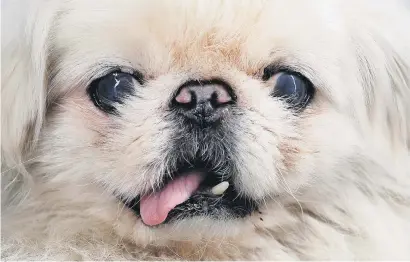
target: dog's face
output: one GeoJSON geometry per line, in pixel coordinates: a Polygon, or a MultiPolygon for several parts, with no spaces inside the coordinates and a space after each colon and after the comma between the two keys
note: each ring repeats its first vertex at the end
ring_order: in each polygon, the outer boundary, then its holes
{"type": "Polygon", "coordinates": [[[337,23],[323,23],[329,18],[320,13],[306,12],[310,4],[249,3],[245,5],[233,2],[204,4],[200,3],[168,3],[160,7],[156,4],[127,2],[115,7],[106,2],[97,10],[83,2],[77,9],[62,15],[57,26],[51,61],[52,78],[50,84],[57,94],[65,93],[56,102],[47,127],[44,154],[53,154],[46,163],[58,174],[68,169],[75,174],[73,183],[85,179],[98,183],[127,203],[131,203],[147,225],[155,225],[194,216],[206,216],[216,219],[239,218],[249,214],[265,201],[287,192],[294,192],[333,163],[322,163],[327,156],[339,159],[351,142],[351,136],[346,134],[352,126],[344,120],[347,116],[337,111],[357,83],[351,80],[355,72],[349,45],[337,23]],[[213,194],[211,188],[225,181],[230,185],[223,194],[213,194]],[[291,10],[293,16],[304,16],[303,21],[288,18],[289,6],[297,6],[291,10]]]}
{"type": "Polygon", "coordinates": [[[186,221],[222,221],[226,224],[243,218],[281,196],[293,194],[333,176],[338,176],[337,167],[357,157],[367,139],[370,87],[363,83],[362,62],[358,57],[359,44],[353,38],[343,5],[334,1],[293,1],[213,1],[209,2],[183,1],[124,1],[120,2],[98,1],[98,7],[88,1],[73,1],[63,4],[50,31],[47,78],[48,109],[36,153],[41,158],[35,167],[52,180],[74,187],[90,183],[113,195],[140,216],[145,225],[162,227],[186,221]]]}

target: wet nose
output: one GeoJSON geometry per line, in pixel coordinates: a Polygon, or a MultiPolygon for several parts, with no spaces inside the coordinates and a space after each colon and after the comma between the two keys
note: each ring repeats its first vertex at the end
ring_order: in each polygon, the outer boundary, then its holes
{"type": "Polygon", "coordinates": [[[223,83],[215,83],[211,82],[206,84],[202,83],[196,84],[186,84],[179,89],[174,99],[174,106],[178,108],[183,114],[187,118],[201,122],[215,122],[222,117],[222,111],[234,103],[233,93],[229,86],[223,83]]]}

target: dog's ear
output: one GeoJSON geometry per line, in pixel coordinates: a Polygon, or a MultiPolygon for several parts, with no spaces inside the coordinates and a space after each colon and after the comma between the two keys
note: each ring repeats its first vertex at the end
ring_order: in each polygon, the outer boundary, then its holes
{"type": "Polygon", "coordinates": [[[37,141],[44,117],[46,108],[47,80],[46,70],[47,66],[47,40],[53,14],[50,8],[40,1],[22,0],[2,1],[2,35],[1,48],[2,52],[1,113],[1,149],[2,171],[13,169],[24,169],[23,161],[37,141]]]}
{"type": "MultiPolygon", "coordinates": [[[[390,81],[390,85],[394,93],[392,104],[389,117],[392,121],[388,121],[392,128],[395,128],[393,135],[399,135],[399,142],[400,142],[406,145],[408,151],[410,151],[410,34],[405,34],[403,42],[397,44],[390,43],[386,43],[387,46],[383,46],[386,56],[386,70],[389,76],[390,81]]],[[[410,26],[410,18],[408,21],[410,26]]]]}
{"type": "Polygon", "coordinates": [[[376,125],[371,128],[381,127],[380,132],[387,134],[390,138],[389,144],[393,146],[395,150],[410,150],[410,35],[408,30],[410,23],[410,10],[405,6],[390,4],[386,2],[386,6],[383,10],[383,15],[377,15],[377,13],[372,13],[370,17],[360,17],[360,26],[355,25],[355,20],[351,21],[356,32],[354,38],[360,70],[360,74],[366,96],[365,101],[369,111],[371,122],[376,125]]]}

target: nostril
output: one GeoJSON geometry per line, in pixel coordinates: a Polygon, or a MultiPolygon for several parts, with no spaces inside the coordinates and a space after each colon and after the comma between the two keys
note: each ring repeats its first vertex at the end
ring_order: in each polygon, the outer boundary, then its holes
{"type": "Polygon", "coordinates": [[[194,95],[192,91],[187,88],[182,88],[179,92],[175,98],[175,100],[177,103],[184,104],[188,104],[192,103],[193,97],[194,95]]]}
{"type": "Polygon", "coordinates": [[[222,105],[230,103],[232,101],[232,97],[231,96],[225,87],[219,85],[215,85],[215,90],[211,97],[215,102],[216,105],[222,105]]]}

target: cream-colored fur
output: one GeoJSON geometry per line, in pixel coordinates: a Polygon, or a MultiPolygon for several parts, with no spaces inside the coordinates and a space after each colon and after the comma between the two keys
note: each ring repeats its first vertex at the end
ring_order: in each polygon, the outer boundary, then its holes
{"type": "Polygon", "coordinates": [[[73,259],[96,260],[119,259],[291,260],[296,259],[410,259],[410,15],[408,1],[375,0],[201,1],[152,1],[2,0],[2,138],[2,259],[73,259]],[[154,229],[146,226],[115,198],[120,195],[130,199],[156,186],[174,159],[167,158],[171,136],[178,130],[167,118],[167,105],[171,95],[185,79],[221,77],[234,87],[243,114],[233,131],[237,144],[235,185],[244,194],[264,203],[258,212],[242,219],[217,221],[204,217],[186,219],[154,229]],[[113,66],[126,70],[138,69],[148,80],[140,90],[143,99],[132,98],[123,106],[119,117],[108,117],[99,111],[87,97],[86,87],[113,66]],[[293,113],[281,102],[269,96],[272,87],[261,79],[263,68],[272,63],[280,63],[306,75],[316,87],[316,97],[305,111],[293,113]]]}

